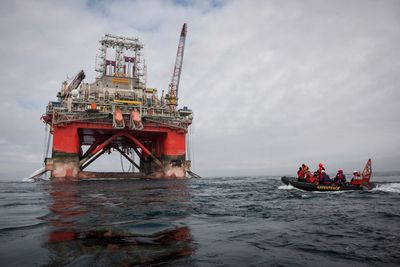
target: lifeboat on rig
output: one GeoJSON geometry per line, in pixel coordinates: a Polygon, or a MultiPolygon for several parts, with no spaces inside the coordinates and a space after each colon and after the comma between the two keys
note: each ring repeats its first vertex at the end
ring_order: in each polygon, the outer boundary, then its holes
{"type": "Polygon", "coordinates": [[[290,185],[296,188],[307,191],[336,191],[359,190],[368,190],[372,189],[373,185],[370,181],[371,175],[372,177],[371,159],[369,159],[366,164],[363,171],[360,179],[352,179],[352,181],[348,183],[341,185],[333,183],[329,184],[325,184],[323,185],[318,183],[317,181],[313,183],[308,182],[304,181],[299,181],[298,178],[293,177],[289,177],[283,176],[281,179],[282,182],[287,185],[290,185]]]}

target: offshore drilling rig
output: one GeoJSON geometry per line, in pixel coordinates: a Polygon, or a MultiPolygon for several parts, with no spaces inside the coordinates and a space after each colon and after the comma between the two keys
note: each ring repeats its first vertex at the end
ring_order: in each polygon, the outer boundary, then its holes
{"type": "Polygon", "coordinates": [[[146,82],[146,67],[142,52],[143,46],[137,38],[129,38],[107,34],[100,41],[100,53],[96,68],[98,75],[94,83],[83,83],[85,76],[84,70],[79,72],[70,84],[65,81],[57,95],[58,101],[52,101],[47,105],[46,112],[41,119],[49,126],[52,137],[52,152],[50,157],[46,157],[43,172],[50,171],[52,180],[103,178],[113,177],[122,178],[185,178],[187,174],[191,176],[198,176],[190,170],[191,161],[186,160],[186,136],[193,119],[193,112],[186,107],[177,110],[180,75],[181,77],[187,27],[184,23],[181,33],[172,78],[166,95],[163,90],[160,98],[156,89],[147,87],[146,82]],[[117,151],[130,162],[132,168],[130,172],[119,173],[111,172],[89,172],[84,169],[105,153],[109,153],[117,151]]]}

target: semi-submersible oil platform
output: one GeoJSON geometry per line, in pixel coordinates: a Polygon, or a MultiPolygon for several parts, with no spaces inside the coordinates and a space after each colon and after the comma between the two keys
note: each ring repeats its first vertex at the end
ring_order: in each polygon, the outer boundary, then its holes
{"type": "Polygon", "coordinates": [[[146,87],[146,67],[142,52],[143,46],[137,38],[128,38],[107,34],[100,41],[100,53],[97,60],[96,70],[99,74],[94,83],[82,83],[85,76],[84,71],[80,71],[70,84],[64,82],[60,91],[57,95],[58,101],[49,102],[45,113],[41,118],[50,128],[52,136],[52,152],[50,157],[46,157],[43,172],[51,171],[51,178],[63,180],[69,179],[108,178],[184,178],[188,175],[196,176],[190,169],[190,161],[186,159],[186,136],[193,117],[192,111],[186,107],[177,110],[180,75],[181,74],[187,28],[185,23],[181,32],[172,79],[167,93],[158,97],[157,89],[146,87]],[[89,165],[105,153],[110,153],[116,150],[132,164],[131,171],[122,173],[108,172],[90,172],[85,170],[89,165]]]}

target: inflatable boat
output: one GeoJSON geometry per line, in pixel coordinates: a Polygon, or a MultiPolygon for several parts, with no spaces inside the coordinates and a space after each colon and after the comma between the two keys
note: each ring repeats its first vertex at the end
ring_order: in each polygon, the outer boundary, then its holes
{"type": "Polygon", "coordinates": [[[338,184],[330,183],[332,184],[327,184],[309,183],[304,181],[300,181],[295,177],[289,177],[283,176],[281,179],[284,184],[289,185],[302,190],[309,191],[334,191],[357,190],[369,190],[373,188],[372,183],[370,183],[370,179],[372,175],[371,159],[369,159],[363,171],[360,179],[355,179],[348,183],[342,185],[338,184]]]}

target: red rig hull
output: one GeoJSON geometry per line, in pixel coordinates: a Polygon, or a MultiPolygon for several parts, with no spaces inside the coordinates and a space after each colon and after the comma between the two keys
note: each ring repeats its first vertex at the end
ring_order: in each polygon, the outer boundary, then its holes
{"type": "Polygon", "coordinates": [[[58,180],[73,179],[104,178],[164,178],[168,179],[175,178],[186,178],[186,171],[190,169],[190,162],[186,160],[186,131],[179,129],[172,129],[165,127],[161,127],[154,125],[144,125],[143,129],[139,131],[124,129],[114,129],[110,124],[76,122],[66,125],[56,125],[53,129],[53,142],[52,157],[46,160],[46,169],[51,171],[51,177],[58,180]],[[131,158],[127,151],[135,152],[138,158],[136,165],[136,172],[124,173],[107,173],[85,172],[84,169],[92,162],[105,153],[109,153],[112,151],[117,151],[124,155],[124,157],[131,158]]]}

